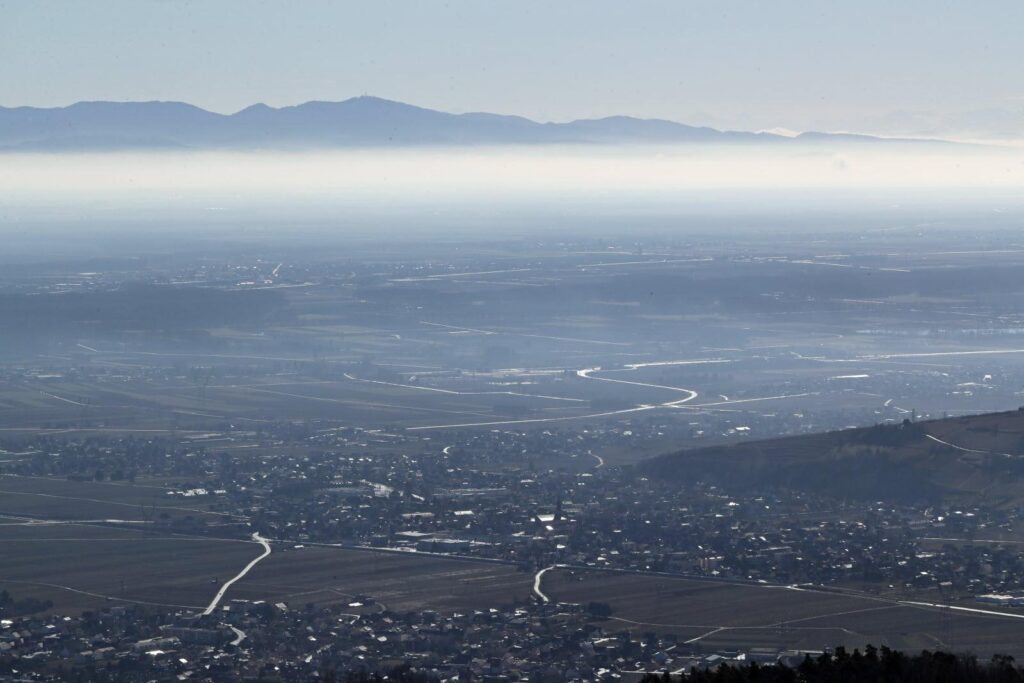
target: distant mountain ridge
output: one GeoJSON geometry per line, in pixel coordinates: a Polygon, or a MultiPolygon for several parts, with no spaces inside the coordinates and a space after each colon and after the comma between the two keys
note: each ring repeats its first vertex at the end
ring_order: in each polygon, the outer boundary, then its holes
{"type": "Polygon", "coordinates": [[[855,143],[926,143],[930,142],[806,132],[794,138],[768,133],[726,131],[663,120],[617,116],[560,123],[541,123],[523,117],[485,113],[452,114],[365,95],[339,102],[314,101],[278,109],[257,103],[233,114],[218,114],[182,102],[80,102],[63,108],[0,107],[0,149],[8,151],[151,149],[298,149],[353,147],[449,145],[628,144],[820,144],[828,142],[855,143]]]}

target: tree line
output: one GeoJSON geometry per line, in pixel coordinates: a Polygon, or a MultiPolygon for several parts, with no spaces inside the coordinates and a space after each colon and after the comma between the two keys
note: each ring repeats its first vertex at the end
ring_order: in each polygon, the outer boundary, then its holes
{"type": "MultiPolygon", "coordinates": [[[[807,656],[799,666],[791,668],[780,663],[770,664],[723,665],[710,670],[692,669],[685,680],[694,683],[862,683],[1007,683],[1024,682],[1024,668],[1017,665],[1011,656],[996,655],[989,661],[981,662],[974,655],[924,651],[913,656],[885,647],[878,648],[868,645],[863,652],[855,648],[852,653],[841,647],[817,657],[807,656]]],[[[673,678],[667,671],[661,674],[649,673],[640,683],[669,683],[673,678]]]]}

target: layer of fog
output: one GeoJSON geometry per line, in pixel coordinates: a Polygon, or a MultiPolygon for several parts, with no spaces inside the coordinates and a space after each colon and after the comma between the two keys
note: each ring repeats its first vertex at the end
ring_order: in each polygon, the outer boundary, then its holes
{"type": "Polygon", "coordinates": [[[123,197],[148,193],[224,196],[349,196],[374,199],[443,197],[457,199],[604,194],[667,193],[699,189],[888,188],[1015,188],[1024,186],[1024,152],[978,148],[907,146],[888,150],[856,144],[836,149],[689,146],[653,148],[548,148],[376,149],[314,153],[226,153],[204,152],[37,154],[0,154],[0,184],[8,201],[87,196],[123,197]]]}
{"type": "Polygon", "coordinates": [[[928,226],[928,230],[960,230],[982,224],[993,229],[1017,230],[1024,213],[1024,152],[953,146],[885,148],[849,145],[842,149],[673,147],[665,148],[489,148],[337,151],[313,154],[177,152],[136,153],[0,154],[0,235],[6,243],[0,260],[159,250],[229,240],[235,247],[259,241],[293,245],[398,237],[501,239],[520,236],[621,236],[766,231],[887,230],[894,226],[928,226]]]}

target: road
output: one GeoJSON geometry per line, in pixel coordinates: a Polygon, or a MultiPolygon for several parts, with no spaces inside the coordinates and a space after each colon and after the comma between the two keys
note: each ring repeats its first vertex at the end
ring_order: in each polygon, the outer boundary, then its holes
{"type": "Polygon", "coordinates": [[[33,581],[0,578],[0,583],[35,586],[37,586],[67,591],[78,594],[110,601],[159,607],[185,609],[195,609],[194,606],[171,604],[145,601],[127,598],[120,596],[114,596],[78,589],[67,585],[33,581]]]}
{"type": "Polygon", "coordinates": [[[925,437],[930,440],[962,452],[978,454],[995,455],[1003,457],[1014,458],[1020,457],[1019,455],[1000,452],[974,449],[972,449],[957,445],[941,439],[926,433],[925,437]]]}
{"type": "Polygon", "coordinates": [[[473,333],[485,335],[504,335],[544,339],[576,343],[617,346],[622,347],[630,346],[630,343],[556,336],[525,333],[496,330],[488,330],[476,328],[464,327],[426,321],[420,321],[421,324],[453,330],[454,332],[473,333]]]}
{"type": "Polygon", "coordinates": [[[196,508],[152,504],[128,503],[103,499],[69,496],[39,492],[4,490],[0,489],[0,494],[11,496],[34,496],[54,499],[69,500],[132,508],[137,510],[141,507],[182,512],[192,512],[197,514],[212,515],[231,518],[236,516],[232,513],[227,513],[196,508]]]}
{"type": "Polygon", "coordinates": [[[696,409],[726,405],[731,405],[743,403],[749,403],[762,401],[779,400],[793,398],[799,398],[820,395],[820,392],[803,392],[805,393],[785,394],[772,396],[741,399],[735,399],[709,403],[698,404],[690,407],[696,409]]]}
{"type": "Polygon", "coordinates": [[[235,634],[235,638],[229,643],[232,646],[237,646],[241,644],[241,642],[245,640],[247,636],[244,631],[241,630],[232,625],[228,625],[228,628],[235,634]]]}
{"type": "MultiPolygon", "coordinates": [[[[576,373],[578,377],[586,379],[638,386],[677,392],[687,394],[684,398],[653,405],[645,405],[633,410],[663,408],[677,408],[697,398],[698,393],[692,389],[626,380],[622,380],[593,376],[596,372],[601,371],[600,367],[580,369],[576,373]]],[[[676,365],[687,363],[690,361],[672,361],[661,363],[657,362],[627,366],[628,370],[635,370],[644,367],[656,366],[661,364],[676,365]]]]}
{"type": "Polygon", "coordinates": [[[50,398],[67,403],[83,407],[90,407],[89,404],[84,403],[39,390],[41,391],[39,393],[50,398]]]}
{"type": "Polygon", "coordinates": [[[352,381],[398,387],[402,388],[455,395],[471,396],[478,395],[503,395],[582,403],[587,401],[584,399],[508,391],[460,391],[417,385],[404,384],[384,381],[359,378],[347,373],[343,373],[344,378],[352,381]]]}
{"type": "MultiPolygon", "coordinates": [[[[603,381],[673,391],[687,394],[683,398],[662,403],[648,404],[642,404],[632,408],[580,415],[545,418],[534,418],[468,423],[407,427],[405,431],[416,431],[440,429],[477,427],[556,422],[588,419],[635,413],[665,408],[678,408],[697,397],[699,393],[690,389],[593,376],[593,373],[600,371],[600,366],[576,370],[576,375],[581,378],[597,381],[603,381]]],[[[672,364],[678,364],[682,361],[673,361],[672,364]]],[[[630,370],[637,369],[631,366],[630,370]]]]}
{"type": "Polygon", "coordinates": [[[538,596],[542,602],[546,604],[550,602],[549,597],[543,592],[541,587],[542,583],[543,575],[547,572],[558,567],[558,565],[553,565],[539,570],[535,575],[533,585],[533,593],[538,596]]]}
{"type": "Polygon", "coordinates": [[[914,607],[920,607],[947,610],[951,610],[965,613],[1016,619],[1024,619],[1024,614],[1010,613],[1006,612],[965,607],[953,605],[938,603],[911,601],[899,601],[898,604],[914,607]]]}
{"type": "Polygon", "coordinates": [[[644,405],[634,408],[582,415],[545,418],[537,418],[454,424],[435,425],[411,427],[405,427],[406,431],[416,431],[442,429],[508,425],[538,423],[544,423],[586,419],[610,416],[652,410],[662,406],[654,405],[644,405]]]}
{"type": "MultiPolygon", "coordinates": [[[[678,387],[654,384],[634,381],[613,379],[604,377],[598,377],[593,374],[601,370],[600,366],[578,370],[576,373],[578,377],[592,380],[652,388],[684,393],[688,395],[681,400],[667,402],[660,404],[663,406],[675,406],[692,400],[698,396],[697,392],[690,389],[678,387]]],[[[638,365],[629,369],[636,369],[642,365],[638,365]]]]}
{"type": "MultiPolygon", "coordinates": [[[[948,604],[911,601],[871,594],[854,589],[808,585],[801,586],[767,583],[748,579],[710,576],[700,574],[606,567],[572,564],[555,564],[539,570],[534,576],[533,591],[542,602],[549,603],[551,599],[542,589],[543,575],[552,570],[563,569],[575,571],[661,577],[706,583],[745,586],[768,590],[782,590],[830,595],[846,595],[874,603],[880,608],[901,606],[932,611],[939,610],[972,613],[995,618],[1024,619],[1024,614],[1010,612],[963,607],[948,604]]],[[[409,556],[425,556],[479,563],[515,566],[516,562],[505,559],[443,553],[419,552],[402,549],[343,544],[307,543],[309,545],[375,553],[391,553],[409,556]]],[[[708,628],[742,629],[747,628],[766,628],[762,626],[727,626],[707,625],[708,628]]],[[[614,620],[644,625],[658,625],[650,623],[610,617],[614,620]]],[[[820,630],[831,628],[845,631],[844,627],[793,627],[820,630]]],[[[795,622],[830,616],[826,614],[791,621],[795,622]]],[[[789,621],[773,623],[769,628],[782,626],[789,621]]],[[[850,614],[873,608],[850,610],[850,614]]]]}
{"type": "Polygon", "coordinates": [[[976,356],[985,355],[992,355],[1015,354],[1024,353],[1024,349],[990,349],[988,350],[954,351],[931,352],[901,353],[870,355],[859,357],[862,359],[890,359],[930,357],[976,356]]]}
{"type": "MultiPolygon", "coordinates": [[[[731,400],[685,406],[699,396],[695,390],[685,388],[626,380],[598,377],[594,373],[601,371],[602,367],[591,367],[577,370],[575,375],[584,379],[630,385],[676,392],[686,394],[683,398],[661,403],[641,404],[635,407],[618,410],[580,415],[543,418],[533,418],[466,423],[406,427],[406,431],[417,431],[456,428],[463,428],[558,422],[589,419],[627,414],[667,408],[702,410],[726,410],[720,406],[814,396],[819,392],[813,392],[731,400]]],[[[634,370],[650,366],[726,362],[716,359],[704,361],[667,361],[637,364],[626,366],[623,370],[634,370]]]]}
{"type": "Polygon", "coordinates": [[[226,582],[220,589],[214,597],[211,602],[202,613],[204,616],[212,614],[222,599],[225,594],[232,585],[243,578],[261,561],[270,555],[272,551],[269,542],[257,533],[255,531],[252,535],[252,539],[262,545],[264,549],[262,554],[248,563],[236,576],[226,582]]]}

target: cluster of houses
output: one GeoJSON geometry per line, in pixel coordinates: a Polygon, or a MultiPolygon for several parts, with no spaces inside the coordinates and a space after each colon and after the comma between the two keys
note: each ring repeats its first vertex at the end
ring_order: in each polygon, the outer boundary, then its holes
{"type": "Polygon", "coordinates": [[[121,680],[132,677],[142,679],[307,681],[330,673],[340,677],[351,671],[384,672],[398,668],[412,669],[438,681],[537,681],[560,683],[567,681],[636,681],[646,673],[666,671],[680,675],[694,668],[708,668],[752,662],[797,665],[811,652],[764,648],[704,652],[699,645],[679,641],[675,636],[625,630],[608,631],[577,605],[517,605],[446,614],[427,609],[396,614],[377,608],[370,600],[358,608],[275,605],[235,600],[215,616],[199,617],[186,612],[163,616],[139,607],[115,606],[74,617],[53,615],[0,621],[0,680],[121,680]]]}

